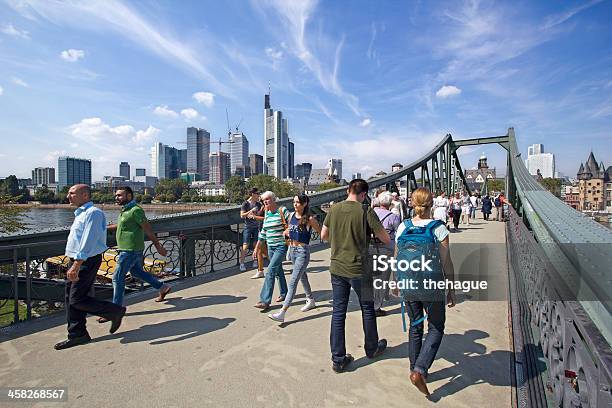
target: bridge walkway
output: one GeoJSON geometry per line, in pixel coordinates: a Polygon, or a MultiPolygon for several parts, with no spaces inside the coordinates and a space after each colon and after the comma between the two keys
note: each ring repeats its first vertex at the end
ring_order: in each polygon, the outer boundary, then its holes
{"type": "MultiPolygon", "coordinates": [[[[154,303],[152,290],[129,296],[128,314],[116,335],[107,334],[108,325],[99,325],[92,316],[87,321],[94,342],[64,351],[53,351],[53,344],[65,338],[66,332],[63,316],[54,316],[26,323],[0,335],[0,387],[68,387],[69,407],[202,407],[331,407],[342,406],[371,407],[462,407],[485,406],[506,407],[511,405],[511,358],[508,322],[508,303],[504,301],[461,301],[447,313],[446,335],[430,373],[429,385],[433,401],[427,401],[409,382],[407,334],[403,333],[398,304],[387,305],[388,315],[378,319],[379,334],[388,339],[389,347],[384,355],[374,360],[366,359],[362,346],[363,337],[358,302],[353,293],[347,319],[347,351],[357,359],[348,373],[336,374],[331,370],[329,347],[330,305],[329,250],[322,246],[312,257],[308,273],[319,307],[304,314],[298,310],[305,302],[301,288],[283,326],[272,321],[252,306],[257,300],[262,281],[248,279],[252,272],[238,273],[237,269],[177,282],[165,303],[154,303]]],[[[450,237],[453,243],[486,243],[488,257],[482,258],[473,253],[465,260],[459,252],[453,255],[455,264],[477,263],[492,270],[501,277],[507,277],[504,223],[479,220],[450,237]]]]}

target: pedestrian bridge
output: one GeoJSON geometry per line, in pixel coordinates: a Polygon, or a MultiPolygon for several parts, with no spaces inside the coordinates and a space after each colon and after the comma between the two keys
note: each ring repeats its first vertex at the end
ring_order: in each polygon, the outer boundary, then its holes
{"type": "MultiPolygon", "coordinates": [[[[314,256],[309,270],[320,307],[304,314],[294,307],[282,328],[253,308],[262,283],[248,279],[249,273],[237,273],[241,223],[237,208],[159,217],[151,222],[170,255],[163,259],[165,272],[176,278],[174,291],[166,303],[157,305],[150,300],[154,295],[146,290],[134,293],[124,325],[113,337],[92,320],[89,325],[95,341],[85,346],[56,353],[51,345],[66,336],[62,315],[32,319],[36,305],[61,306],[64,282],[62,272],[51,269],[45,259],[63,253],[68,230],[54,230],[0,237],[0,307],[11,301],[13,320],[21,322],[1,330],[0,387],[68,386],[69,406],[119,406],[271,406],[420,406],[436,402],[439,406],[612,407],[612,298],[612,231],[583,216],[547,192],[527,173],[512,128],[506,135],[457,141],[448,134],[427,154],[400,170],[368,181],[372,190],[382,186],[393,190],[399,180],[405,180],[409,191],[421,186],[450,193],[468,188],[456,151],[466,145],[497,144],[507,151],[506,195],[512,204],[507,210],[507,222],[480,221],[451,236],[453,261],[467,277],[485,274],[498,293],[487,301],[465,295],[456,307],[448,311],[446,335],[430,375],[432,401],[425,400],[408,381],[407,336],[402,332],[398,306],[390,305],[391,314],[380,319],[379,332],[389,340],[389,351],[374,361],[367,360],[361,350],[362,332],[354,299],[347,323],[347,350],[357,358],[351,372],[339,375],[332,374],[328,341],[330,320],[329,254],[322,243],[314,256]]],[[[346,198],[345,186],[313,195],[310,201],[322,219],[326,205],[346,198]]],[[[151,245],[144,254],[151,259],[160,259],[151,245]]],[[[109,296],[104,284],[95,291],[99,297],[109,296]]]]}
{"type": "MultiPolygon", "coordinates": [[[[284,324],[278,324],[253,307],[258,299],[262,281],[249,279],[252,270],[241,274],[235,266],[222,272],[202,275],[175,283],[165,303],[152,302],[157,293],[152,289],[129,296],[128,313],[118,333],[109,336],[108,325],[99,325],[93,316],[88,319],[88,329],[94,341],[89,344],[60,352],[53,350],[53,344],[66,336],[64,316],[39,319],[5,332],[0,342],[0,387],[67,387],[68,406],[231,407],[335,407],[339,406],[378,407],[438,406],[443,407],[510,406],[512,398],[512,353],[508,301],[472,301],[459,295],[458,304],[447,312],[446,334],[430,375],[431,402],[410,384],[407,337],[403,332],[398,303],[386,304],[389,315],[378,318],[379,335],[388,339],[389,347],[383,355],[373,360],[367,359],[364,352],[360,309],[356,296],[352,294],[347,321],[347,350],[357,359],[347,373],[336,374],[332,371],[329,347],[329,328],[331,319],[329,253],[326,245],[318,245],[307,270],[319,306],[315,310],[300,312],[304,299],[301,287],[284,324]]],[[[481,243],[487,259],[458,253],[453,255],[455,265],[474,268],[486,267],[507,281],[504,222],[478,220],[450,237],[454,243],[481,243]]],[[[284,269],[289,272],[291,266],[285,262],[284,269]]]]}

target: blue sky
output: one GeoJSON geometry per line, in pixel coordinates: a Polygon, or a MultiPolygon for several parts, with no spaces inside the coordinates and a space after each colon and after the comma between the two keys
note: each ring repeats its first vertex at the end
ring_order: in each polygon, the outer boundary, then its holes
{"type": "MultiPolygon", "coordinates": [[[[358,170],[367,177],[395,162],[410,163],[448,133],[457,138],[501,135],[514,125],[522,149],[533,143],[543,143],[547,151],[556,153],[557,169],[572,176],[592,148],[607,167],[612,164],[612,5],[610,1],[434,2],[310,1],[133,1],[69,2],[0,0],[0,177],[13,173],[28,178],[33,167],[56,166],[58,154],[92,158],[94,178],[117,173],[120,160],[150,170],[149,148],[156,140],[182,148],[187,126],[205,127],[216,139],[227,136],[226,108],[233,126],[240,122],[254,153],[263,153],[263,96],[270,82],[272,106],[288,117],[290,137],[296,143],[296,163],[307,161],[321,168],[329,157],[343,158],[345,177],[358,170]]],[[[505,158],[502,148],[493,147],[460,149],[463,167],[472,168],[482,152],[505,174],[505,158]]]]}

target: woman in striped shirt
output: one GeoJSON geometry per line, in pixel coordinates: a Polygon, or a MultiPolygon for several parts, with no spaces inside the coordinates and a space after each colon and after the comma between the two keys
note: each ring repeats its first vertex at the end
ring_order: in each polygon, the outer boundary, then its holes
{"type": "Polygon", "coordinates": [[[279,207],[276,201],[276,197],[274,193],[270,191],[266,191],[261,195],[265,208],[265,217],[263,223],[254,252],[255,256],[259,253],[261,246],[261,242],[266,242],[268,249],[269,261],[268,271],[265,276],[264,283],[260,295],[260,301],[254,307],[261,309],[265,311],[269,309],[273,294],[275,277],[278,279],[280,288],[280,295],[276,300],[278,303],[284,301],[288,288],[282,267],[282,263],[286,256],[287,248],[285,241],[284,233],[287,223],[287,209],[284,207],[279,207]]]}

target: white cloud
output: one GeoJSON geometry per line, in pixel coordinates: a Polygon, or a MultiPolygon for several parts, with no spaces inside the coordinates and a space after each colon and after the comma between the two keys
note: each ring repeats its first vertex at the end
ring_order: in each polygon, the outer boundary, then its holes
{"type": "Polygon", "coordinates": [[[13,83],[20,86],[25,87],[29,87],[29,84],[22,80],[18,78],[14,77],[13,76],[12,81],[13,83]]]}
{"type": "Polygon", "coordinates": [[[69,50],[65,50],[60,53],[61,58],[69,62],[75,62],[82,58],[84,58],[85,54],[86,53],[82,50],[74,49],[67,49],[69,50]]]}
{"type": "Polygon", "coordinates": [[[192,108],[188,108],[181,110],[181,115],[189,120],[194,119],[196,119],[199,115],[198,111],[192,108]]]}
{"type": "Polygon", "coordinates": [[[167,105],[161,105],[156,107],[155,108],[153,112],[153,113],[159,116],[164,117],[174,118],[178,117],[178,113],[170,109],[169,109],[167,105]]]}
{"type": "Polygon", "coordinates": [[[555,26],[563,23],[582,11],[602,2],[604,0],[591,0],[591,1],[569,9],[562,12],[558,14],[552,15],[547,17],[545,22],[542,28],[545,30],[555,27],[555,26]]]}
{"type": "Polygon", "coordinates": [[[445,85],[440,88],[436,93],[436,97],[444,99],[453,96],[459,95],[462,91],[462,90],[455,86],[451,85],[445,85]]]}
{"type": "Polygon", "coordinates": [[[4,91],[3,87],[1,85],[0,87],[0,96],[3,95],[4,91]]]}
{"type": "Polygon", "coordinates": [[[214,99],[215,95],[213,93],[207,92],[197,92],[192,95],[192,96],[197,102],[204,105],[209,108],[213,106],[214,104],[214,99]]]}
{"type": "Polygon", "coordinates": [[[8,35],[15,37],[19,37],[25,39],[30,39],[28,31],[16,29],[13,25],[9,23],[9,24],[5,25],[0,31],[5,34],[8,35]]]}
{"type": "Polygon", "coordinates": [[[140,143],[149,141],[157,136],[160,132],[160,130],[150,125],[149,125],[147,129],[145,130],[141,130],[137,131],[135,136],[131,139],[136,143],[140,143]]]}
{"type": "Polygon", "coordinates": [[[371,125],[371,119],[367,118],[366,118],[362,120],[359,125],[361,127],[367,127],[371,125]]]}
{"type": "Polygon", "coordinates": [[[271,47],[267,47],[265,50],[266,55],[270,58],[274,60],[280,60],[283,56],[283,52],[280,50],[275,49],[277,48],[271,47]]]}

